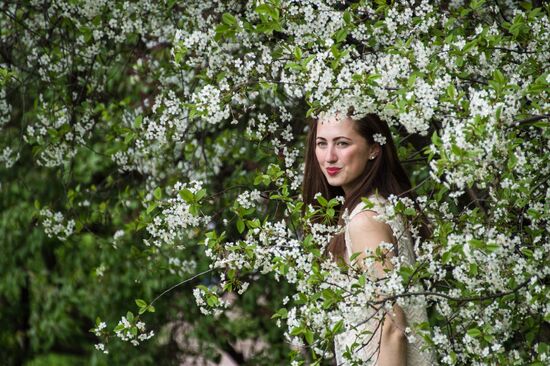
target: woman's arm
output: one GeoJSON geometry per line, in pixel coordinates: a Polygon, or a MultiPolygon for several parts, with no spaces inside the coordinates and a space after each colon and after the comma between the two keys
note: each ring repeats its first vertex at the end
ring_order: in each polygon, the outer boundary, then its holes
{"type": "MultiPolygon", "coordinates": [[[[393,310],[393,314],[388,314],[384,317],[380,341],[380,348],[377,365],[382,366],[395,366],[406,365],[406,359],[407,341],[404,331],[406,324],[406,318],[404,312],[398,305],[394,305],[393,310]]],[[[354,217],[349,224],[349,231],[353,253],[361,252],[362,254],[358,256],[359,263],[362,263],[361,259],[365,258],[365,249],[375,250],[381,242],[393,243],[395,242],[391,228],[386,224],[378,221],[373,217],[377,215],[374,211],[363,211],[354,217]]],[[[378,277],[384,276],[384,268],[391,268],[391,262],[388,260],[384,263],[375,262],[375,272],[378,277]]],[[[387,253],[389,258],[392,254],[387,253]]]]}

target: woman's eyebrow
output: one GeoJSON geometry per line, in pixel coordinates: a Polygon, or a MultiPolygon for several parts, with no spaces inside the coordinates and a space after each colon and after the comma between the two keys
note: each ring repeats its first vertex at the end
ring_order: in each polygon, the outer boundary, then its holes
{"type": "MultiPolygon", "coordinates": [[[[344,139],[352,141],[351,140],[351,139],[345,136],[339,136],[334,138],[333,137],[333,141],[340,139],[344,139]]],[[[325,140],[327,139],[323,137],[319,137],[318,135],[317,139],[320,139],[325,140]]]]}

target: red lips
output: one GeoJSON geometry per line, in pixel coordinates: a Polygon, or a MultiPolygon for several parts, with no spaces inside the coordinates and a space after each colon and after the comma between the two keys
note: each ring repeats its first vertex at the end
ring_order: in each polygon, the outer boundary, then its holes
{"type": "Polygon", "coordinates": [[[333,176],[337,174],[338,174],[338,173],[341,169],[342,168],[331,167],[330,168],[326,168],[327,173],[331,176],[333,176]]]}

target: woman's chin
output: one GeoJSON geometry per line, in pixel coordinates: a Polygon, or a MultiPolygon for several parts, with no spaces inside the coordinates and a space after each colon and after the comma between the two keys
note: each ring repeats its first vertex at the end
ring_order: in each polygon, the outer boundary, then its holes
{"type": "Polygon", "coordinates": [[[331,177],[327,177],[327,181],[330,186],[335,187],[340,187],[342,184],[340,180],[339,179],[335,179],[331,177]]]}

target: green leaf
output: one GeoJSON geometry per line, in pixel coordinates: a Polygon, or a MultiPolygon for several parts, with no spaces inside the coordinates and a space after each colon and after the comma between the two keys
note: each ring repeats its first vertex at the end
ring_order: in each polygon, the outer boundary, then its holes
{"type": "Polygon", "coordinates": [[[485,0],[474,0],[470,3],[470,7],[472,10],[476,10],[482,7],[485,2],[485,0]]]}
{"type": "Polygon", "coordinates": [[[279,20],[279,13],[278,9],[271,6],[272,5],[266,4],[264,3],[255,8],[255,12],[261,15],[265,15],[270,17],[275,20],[279,20]]]}
{"type": "Polygon", "coordinates": [[[407,81],[407,86],[410,88],[412,88],[414,85],[418,76],[419,76],[418,73],[412,73],[409,77],[407,81]]]}
{"type": "Polygon", "coordinates": [[[483,248],[485,246],[485,242],[481,240],[477,239],[471,239],[469,242],[469,243],[472,248],[479,249],[483,248]]]}
{"type": "Polygon", "coordinates": [[[341,320],[337,322],[332,329],[332,333],[335,334],[337,334],[343,329],[344,325],[342,320],[341,320]]]}
{"type": "Polygon", "coordinates": [[[529,85],[527,89],[528,93],[532,93],[537,94],[547,90],[549,86],[547,81],[546,81],[548,77],[548,73],[544,73],[538,77],[537,78],[533,83],[529,85]]]}
{"type": "Polygon", "coordinates": [[[300,61],[302,57],[302,52],[300,48],[298,47],[297,46],[294,50],[294,56],[297,61],[300,61]]]}
{"type": "Polygon", "coordinates": [[[271,7],[267,4],[262,4],[255,8],[255,12],[261,15],[269,15],[271,11],[271,7]]]}
{"type": "Polygon", "coordinates": [[[244,224],[243,220],[239,219],[236,224],[236,225],[238,232],[242,234],[244,232],[245,228],[245,222],[244,224]]]}
{"type": "Polygon", "coordinates": [[[306,340],[309,345],[313,344],[314,339],[314,335],[312,331],[308,329],[307,328],[304,335],[306,340]]]}
{"type": "Polygon", "coordinates": [[[144,300],[140,299],[136,299],[135,302],[138,307],[142,308],[147,306],[147,304],[144,300]]]}
{"type": "Polygon", "coordinates": [[[124,140],[124,144],[128,144],[132,141],[134,140],[135,136],[136,135],[132,132],[126,135],[124,140]]]}
{"type": "Polygon", "coordinates": [[[261,182],[262,184],[263,179],[263,175],[257,175],[255,178],[253,183],[255,186],[260,184],[261,182]]]}
{"type": "Polygon", "coordinates": [[[207,302],[208,306],[213,307],[215,307],[219,302],[218,297],[214,295],[211,295],[207,297],[207,302]]]}
{"type": "Polygon", "coordinates": [[[413,273],[414,272],[412,268],[406,267],[401,267],[399,272],[404,282],[410,281],[409,280],[413,273]]]}
{"type": "MultiPolygon", "coordinates": [[[[232,31],[232,28],[228,25],[224,23],[219,25],[218,25],[215,30],[216,34],[215,36],[215,40],[220,40],[224,38],[225,37],[229,37],[231,36],[230,32],[232,31]]],[[[192,109],[190,112],[190,118],[192,118],[197,114],[196,110],[192,109]]]]}
{"type": "Polygon", "coordinates": [[[497,244],[493,243],[486,245],[486,250],[490,253],[491,253],[499,249],[501,247],[497,244]]]}
{"type": "Polygon", "coordinates": [[[357,253],[353,253],[350,257],[349,261],[352,262],[354,262],[358,256],[362,254],[362,252],[355,252],[357,253]]]}
{"type": "Polygon", "coordinates": [[[352,20],[350,11],[349,10],[345,10],[347,11],[344,11],[343,15],[343,19],[346,24],[350,24],[352,20]]]}
{"type": "Polygon", "coordinates": [[[408,216],[415,216],[417,213],[415,209],[411,207],[407,207],[404,211],[403,213],[408,216]]]}
{"type": "Polygon", "coordinates": [[[523,248],[520,249],[520,250],[523,254],[529,258],[533,258],[534,254],[533,251],[528,248],[523,247],[523,248]]]}
{"type": "Polygon", "coordinates": [[[498,83],[502,85],[504,85],[506,82],[506,80],[503,74],[500,70],[495,70],[493,74],[493,79],[498,83]]]}
{"type": "Polygon", "coordinates": [[[222,15],[222,19],[223,23],[228,24],[226,25],[232,26],[237,24],[237,19],[231,14],[226,12],[222,15]]]}
{"type": "Polygon", "coordinates": [[[158,203],[156,202],[151,203],[148,207],[147,206],[146,213],[149,214],[153,211],[158,207],[158,203]]]}
{"type": "MultiPolygon", "coordinates": [[[[456,95],[456,90],[453,84],[450,84],[447,88],[447,94],[451,99],[455,99],[456,95]]],[[[433,133],[436,134],[436,132],[433,133]]]]}
{"type": "Polygon", "coordinates": [[[182,199],[188,203],[192,203],[194,200],[194,196],[192,192],[188,189],[186,188],[182,188],[184,189],[180,190],[179,194],[182,199]]]}
{"type": "Polygon", "coordinates": [[[349,32],[348,31],[346,28],[343,28],[336,32],[334,39],[335,38],[336,43],[340,43],[345,40],[349,32]]]}
{"type": "Polygon", "coordinates": [[[328,203],[328,201],[321,195],[317,195],[317,200],[322,207],[326,207],[328,203]]]}
{"type": "Polygon", "coordinates": [[[375,204],[375,203],[370,200],[366,197],[364,197],[361,200],[363,204],[364,203],[366,209],[369,209],[374,208],[375,204]]]}
{"type": "Polygon", "coordinates": [[[200,190],[196,193],[195,198],[196,201],[200,201],[201,199],[205,197],[206,193],[206,189],[202,189],[200,190]]]}
{"type": "Polygon", "coordinates": [[[126,327],[122,324],[118,324],[113,330],[115,332],[117,332],[122,330],[126,327]]]}
{"type": "Polygon", "coordinates": [[[160,187],[158,187],[154,190],[153,195],[157,200],[160,200],[162,197],[162,191],[160,187]]]}
{"type": "Polygon", "coordinates": [[[135,118],[134,123],[134,128],[140,128],[142,124],[143,118],[143,116],[141,115],[139,115],[135,118]]]}
{"type": "Polygon", "coordinates": [[[288,312],[286,308],[281,308],[270,318],[274,319],[279,318],[286,319],[288,316],[288,312]]]}
{"type": "Polygon", "coordinates": [[[467,331],[467,334],[474,338],[478,337],[482,334],[480,330],[477,328],[472,328],[467,331]]]}
{"type": "Polygon", "coordinates": [[[196,216],[199,215],[200,210],[200,206],[197,204],[193,204],[189,206],[189,211],[192,215],[196,216]]]}
{"type": "Polygon", "coordinates": [[[494,336],[493,336],[489,334],[485,334],[484,336],[483,334],[483,338],[485,341],[490,343],[494,341],[494,336]]]}
{"type": "Polygon", "coordinates": [[[303,68],[301,64],[296,62],[287,62],[284,67],[286,69],[294,70],[298,71],[302,71],[303,68]]]}

